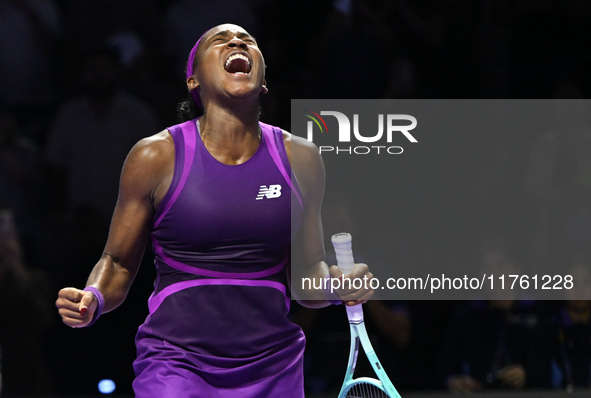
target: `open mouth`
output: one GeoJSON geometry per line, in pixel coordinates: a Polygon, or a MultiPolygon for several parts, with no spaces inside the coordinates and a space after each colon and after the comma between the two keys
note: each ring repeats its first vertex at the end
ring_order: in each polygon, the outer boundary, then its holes
{"type": "Polygon", "coordinates": [[[224,68],[228,73],[237,74],[247,74],[251,71],[251,66],[249,58],[242,54],[232,54],[226,61],[224,68]]]}

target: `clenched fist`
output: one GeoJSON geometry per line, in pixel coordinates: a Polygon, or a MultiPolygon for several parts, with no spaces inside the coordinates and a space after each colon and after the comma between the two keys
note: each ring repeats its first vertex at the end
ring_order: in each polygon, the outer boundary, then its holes
{"type": "Polygon", "coordinates": [[[86,327],[92,320],[98,305],[95,295],[90,291],[86,291],[73,288],[64,288],[59,291],[56,306],[63,322],[67,325],[74,328],[86,327]]]}

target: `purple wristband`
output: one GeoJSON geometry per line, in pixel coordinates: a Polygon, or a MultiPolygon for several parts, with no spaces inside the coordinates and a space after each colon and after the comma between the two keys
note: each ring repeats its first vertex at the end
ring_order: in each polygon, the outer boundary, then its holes
{"type": "Polygon", "coordinates": [[[98,303],[97,308],[94,313],[92,321],[87,325],[85,326],[89,326],[94,324],[98,319],[102,313],[104,308],[105,301],[103,296],[97,288],[90,286],[82,290],[92,292],[96,298],[98,303]]]}
{"type": "Polygon", "coordinates": [[[339,298],[337,294],[333,292],[332,293],[330,288],[331,284],[331,282],[330,281],[331,279],[330,275],[327,275],[324,280],[323,287],[323,291],[327,301],[334,305],[338,305],[342,304],[342,302],[339,298]]]}

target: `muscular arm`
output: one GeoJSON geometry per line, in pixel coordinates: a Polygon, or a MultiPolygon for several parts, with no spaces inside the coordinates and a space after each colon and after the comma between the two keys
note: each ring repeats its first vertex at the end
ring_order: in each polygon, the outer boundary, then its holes
{"type": "MultiPolygon", "coordinates": [[[[335,265],[329,268],[325,261],[325,252],[323,231],[321,217],[321,209],[325,186],[325,171],[322,159],[315,145],[300,137],[290,135],[285,137],[286,149],[291,163],[292,169],[302,189],[304,205],[303,213],[299,230],[292,246],[292,258],[295,262],[292,274],[296,283],[300,283],[303,277],[322,280],[329,275],[333,278],[339,278],[342,274],[335,265]]],[[[306,307],[319,308],[330,305],[322,290],[305,291],[304,297],[298,298],[298,302],[306,307]]],[[[339,289],[340,298],[348,305],[363,303],[373,295],[373,291],[339,289]]],[[[374,278],[365,264],[356,264],[348,278],[374,278]]]]}
{"type": "MultiPolygon", "coordinates": [[[[119,197],[115,210],[106,246],[100,259],[93,269],[86,284],[97,288],[105,298],[104,312],[110,311],[118,307],[125,299],[138,270],[148,237],[149,223],[159,203],[171,182],[174,166],[174,143],[167,131],[145,139],[136,144],[126,159],[121,176],[119,197]]],[[[91,293],[72,288],[61,289],[56,305],[64,322],[73,327],[85,326],[91,321],[96,305],[96,300],[91,293]],[[89,309],[88,313],[82,310],[83,305],[89,309]]]]}
{"type": "MultiPolygon", "coordinates": [[[[293,273],[296,277],[297,283],[304,277],[324,279],[329,273],[329,269],[325,261],[325,253],[323,232],[321,218],[321,208],[325,185],[325,172],[323,163],[316,147],[311,143],[297,136],[290,136],[286,143],[286,149],[290,158],[292,169],[298,181],[303,194],[304,207],[299,230],[293,244],[293,257],[295,261],[293,273]]],[[[326,300],[322,291],[306,292],[306,299],[301,299],[297,301],[304,306],[316,308],[324,307],[330,304],[326,300]]]]}

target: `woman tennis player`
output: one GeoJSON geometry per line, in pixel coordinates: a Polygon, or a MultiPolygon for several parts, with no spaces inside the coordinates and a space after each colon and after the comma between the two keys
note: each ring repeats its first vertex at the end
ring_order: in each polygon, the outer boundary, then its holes
{"type": "MultiPolygon", "coordinates": [[[[72,327],[83,327],[93,323],[101,313],[113,310],[123,302],[137,271],[147,240],[151,239],[156,258],[157,278],[154,292],[148,301],[149,315],[137,332],[134,391],[137,397],[303,397],[303,355],[305,340],[301,329],[286,318],[289,308],[289,253],[293,236],[298,233],[293,249],[301,252],[311,277],[341,276],[336,266],[329,269],[325,262],[320,210],[324,186],[324,168],[317,149],[313,145],[278,128],[259,122],[259,95],[266,92],[264,59],[254,38],[240,26],[225,24],[206,31],[190,53],[186,83],[191,94],[205,113],[199,119],[190,118],[136,144],[126,159],[121,176],[120,192],[105,250],[90,275],[85,289],[66,288],[61,290],[56,304],[64,323],[72,327]],[[296,155],[299,162],[289,163],[296,155]]],[[[365,302],[373,291],[341,291],[341,299],[349,305],[365,302]]],[[[302,304],[317,307],[329,305],[320,291],[302,304]]],[[[372,277],[366,266],[358,264],[350,277],[372,277]]]]}

